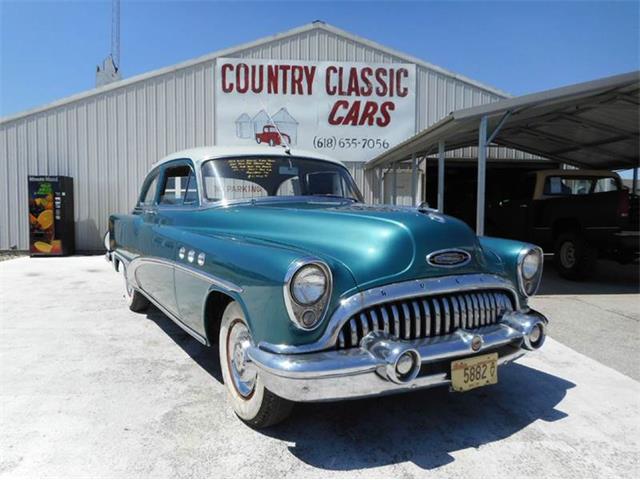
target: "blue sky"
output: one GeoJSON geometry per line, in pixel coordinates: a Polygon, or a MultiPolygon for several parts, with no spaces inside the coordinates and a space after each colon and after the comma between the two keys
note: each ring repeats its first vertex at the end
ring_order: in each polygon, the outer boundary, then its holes
{"type": "MultiPolygon", "coordinates": [[[[356,34],[514,94],[521,94],[633,70],[639,68],[639,2],[392,2],[169,2],[122,2],[122,73],[128,77],[292,28],[319,19],[356,34]]],[[[0,117],[27,109],[94,87],[96,66],[108,53],[110,44],[110,2],[41,2],[0,0],[0,117]]]]}

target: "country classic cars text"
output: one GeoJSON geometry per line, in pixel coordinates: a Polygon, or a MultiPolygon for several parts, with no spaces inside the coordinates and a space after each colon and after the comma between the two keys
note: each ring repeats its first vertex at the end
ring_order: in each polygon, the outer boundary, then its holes
{"type": "Polygon", "coordinates": [[[264,64],[232,63],[221,64],[221,88],[224,93],[268,95],[293,95],[312,96],[319,83],[324,95],[331,97],[355,97],[348,100],[343,98],[336,100],[330,109],[327,121],[331,125],[372,126],[385,127],[391,123],[391,114],[396,108],[394,97],[405,98],[409,93],[408,81],[409,73],[407,68],[394,66],[384,67],[379,66],[373,67],[365,65],[348,67],[332,65],[326,66],[320,74],[316,65],[286,64],[264,64]],[[321,74],[322,80],[316,77],[321,74]]]}

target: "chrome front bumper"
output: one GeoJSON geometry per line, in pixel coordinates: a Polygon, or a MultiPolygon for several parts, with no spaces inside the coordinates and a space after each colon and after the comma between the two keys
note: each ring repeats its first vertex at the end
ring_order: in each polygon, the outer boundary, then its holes
{"type": "Polygon", "coordinates": [[[498,324],[471,330],[459,329],[452,334],[438,337],[415,340],[398,340],[378,331],[371,333],[361,341],[360,348],[299,354],[288,354],[272,353],[255,346],[250,348],[247,353],[250,361],[269,390],[286,399],[303,402],[324,401],[382,395],[450,384],[450,362],[456,359],[498,351],[500,364],[512,361],[542,346],[546,333],[547,318],[531,309],[528,313],[514,312],[505,314],[498,324]],[[403,380],[394,375],[399,357],[409,352],[417,364],[414,372],[403,380]],[[530,336],[537,326],[541,337],[533,343],[530,336]]]}

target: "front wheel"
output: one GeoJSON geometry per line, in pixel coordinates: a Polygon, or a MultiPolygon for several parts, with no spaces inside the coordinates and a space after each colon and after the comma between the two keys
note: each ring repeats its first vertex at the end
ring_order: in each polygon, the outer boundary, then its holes
{"type": "Polygon", "coordinates": [[[554,255],[554,262],[561,276],[573,280],[581,280],[587,278],[592,272],[596,259],[596,251],[588,245],[582,237],[574,233],[566,233],[558,236],[555,244],[554,255]]]}
{"type": "Polygon", "coordinates": [[[126,269],[122,263],[120,267],[123,277],[124,297],[130,310],[137,313],[145,311],[149,307],[150,303],[148,299],[131,285],[127,278],[126,269]]]}
{"type": "Polygon", "coordinates": [[[265,387],[258,373],[252,365],[248,357],[247,349],[254,344],[242,309],[237,302],[231,302],[224,311],[222,319],[219,337],[219,352],[220,362],[224,383],[227,389],[229,399],[235,412],[241,420],[250,426],[257,429],[269,427],[283,420],[291,413],[293,402],[280,398],[265,387]]]}

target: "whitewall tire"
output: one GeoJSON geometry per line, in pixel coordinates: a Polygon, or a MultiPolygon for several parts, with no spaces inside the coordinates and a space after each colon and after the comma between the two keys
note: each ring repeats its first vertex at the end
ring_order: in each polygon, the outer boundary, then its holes
{"type": "Polygon", "coordinates": [[[120,264],[120,269],[123,279],[123,296],[130,310],[138,313],[144,311],[148,308],[150,303],[148,299],[131,285],[127,278],[126,269],[123,263],[120,264]]]}
{"type": "Polygon", "coordinates": [[[254,344],[242,309],[237,302],[231,302],[226,308],[222,317],[218,344],[221,369],[229,400],[235,412],[239,418],[253,428],[264,428],[278,423],[286,418],[292,410],[293,403],[279,397],[265,388],[260,376],[252,365],[247,355],[247,348],[254,344]]]}

